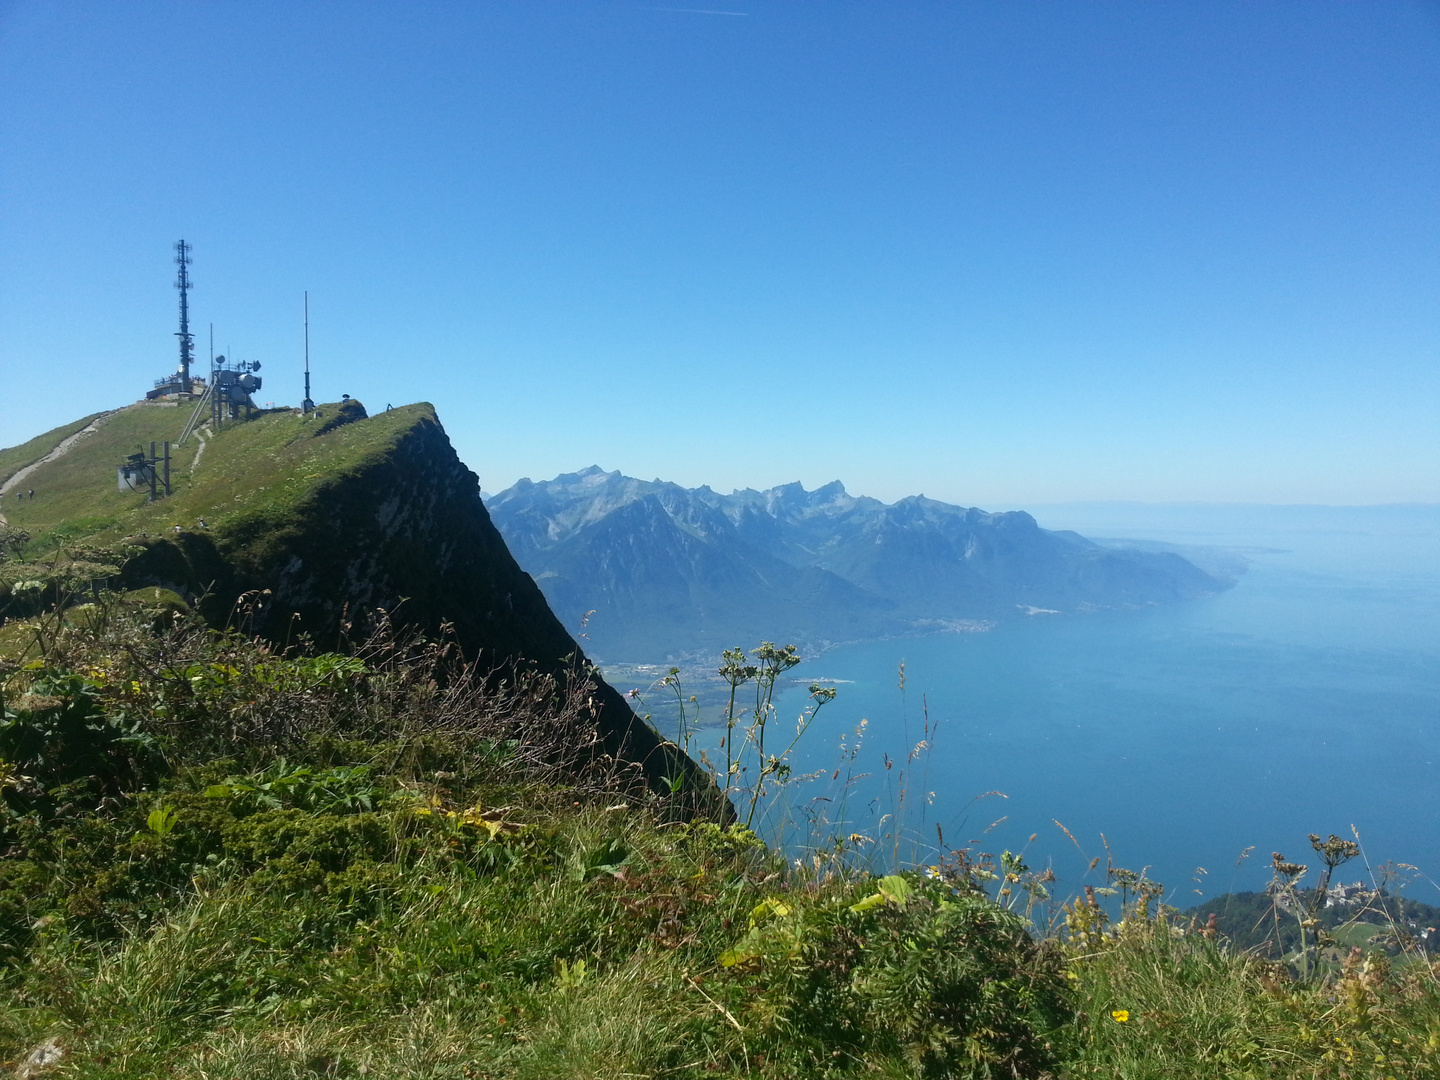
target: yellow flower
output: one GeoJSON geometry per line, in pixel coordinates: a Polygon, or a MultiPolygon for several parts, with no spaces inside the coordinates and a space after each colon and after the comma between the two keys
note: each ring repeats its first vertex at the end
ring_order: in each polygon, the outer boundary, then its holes
{"type": "Polygon", "coordinates": [[[1129,1011],[1122,1009],[1112,1011],[1110,1015],[1117,1022],[1127,1022],[1130,1017],[1129,1011]]]}

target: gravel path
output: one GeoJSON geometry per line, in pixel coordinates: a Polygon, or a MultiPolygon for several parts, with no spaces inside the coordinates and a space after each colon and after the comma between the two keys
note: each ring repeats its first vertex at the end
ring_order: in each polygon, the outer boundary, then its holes
{"type": "MultiPolygon", "coordinates": [[[[102,414],[84,428],[64,439],[43,457],[19,470],[0,486],[0,496],[20,486],[26,477],[41,466],[65,455],[75,443],[91,434],[118,410],[111,410],[102,414]]],[[[0,513],[0,525],[6,524],[4,516],[0,513]]]]}

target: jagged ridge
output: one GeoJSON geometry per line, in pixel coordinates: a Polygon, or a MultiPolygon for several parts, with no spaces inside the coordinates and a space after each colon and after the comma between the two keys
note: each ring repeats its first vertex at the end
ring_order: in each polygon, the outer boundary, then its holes
{"type": "Polygon", "coordinates": [[[606,659],[651,660],[696,649],[709,650],[771,636],[817,645],[962,621],[992,619],[1031,609],[1077,612],[1173,601],[1212,593],[1225,586],[1176,554],[1105,548],[1074,533],[1044,530],[1025,512],[990,513],[915,496],[890,504],[849,494],[838,480],[808,493],[799,483],[721,495],[706,487],[687,489],[666,481],[643,481],[593,467],[540,483],[524,480],[488,500],[496,525],[563,618],[596,610],[587,632],[606,659]]]}

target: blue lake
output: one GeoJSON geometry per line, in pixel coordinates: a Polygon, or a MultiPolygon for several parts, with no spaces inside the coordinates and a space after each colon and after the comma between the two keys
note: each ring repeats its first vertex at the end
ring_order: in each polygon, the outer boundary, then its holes
{"type": "MultiPolygon", "coordinates": [[[[1440,507],[1298,508],[1076,506],[1039,509],[1041,525],[1099,535],[1247,550],[1250,567],[1235,587],[1211,599],[1137,611],[1018,618],[990,630],[856,644],[836,649],[794,671],[804,683],[834,684],[840,691],[799,745],[798,771],[826,770],[823,780],[793,787],[800,820],[806,807],[835,816],[840,785],[830,782],[842,737],[869,720],[856,771],[866,772],[844,814],[857,830],[888,831],[881,818],[898,810],[899,773],[922,732],[926,707],[935,733],[930,751],[909,764],[907,828],[932,842],[939,822],[948,846],[973,842],[987,852],[1024,849],[1031,866],[1053,866],[1062,892],[1103,879],[1104,835],[1115,861],[1166,883],[1173,903],[1264,884],[1271,851],[1314,864],[1306,834],[1358,832],[1371,864],[1395,859],[1440,880],[1440,507]],[[1089,860],[1098,854],[1103,869],[1085,876],[1089,860]]],[[[789,723],[806,705],[806,691],[794,686],[778,698],[780,719],[789,723]]],[[[1440,904],[1440,889],[1421,878],[1408,889],[1415,898],[1440,904]]],[[[1341,877],[1364,877],[1364,867],[1351,863],[1341,877]]]]}

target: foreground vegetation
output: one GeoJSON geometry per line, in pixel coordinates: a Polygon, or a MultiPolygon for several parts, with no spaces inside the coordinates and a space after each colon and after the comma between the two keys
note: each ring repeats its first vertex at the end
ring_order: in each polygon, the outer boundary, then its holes
{"type": "Polygon", "coordinates": [[[992,867],[962,851],[913,872],[876,876],[852,865],[844,848],[788,863],[740,826],[691,819],[596,748],[583,680],[474,670],[445,645],[378,634],[343,654],[274,647],[207,628],[178,609],[103,596],[48,622],[12,621],[0,682],[0,1057],[16,1075],[106,1077],[800,1077],[1440,1077],[1440,991],[1423,956],[1348,953],[1338,966],[1298,978],[1293,964],[1259,959],[1159,906],[1155,888],[1118,876],[1124,896],[1078,896],[1046,934],[1028,924],[1016,897],[1046,887],[1014,859],[992,867]]]}

